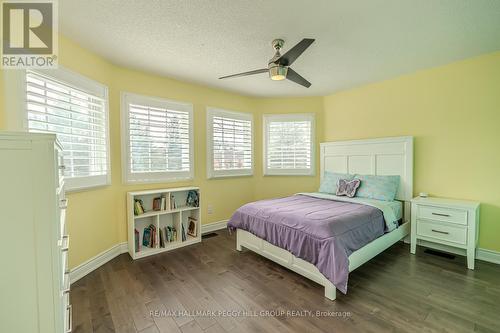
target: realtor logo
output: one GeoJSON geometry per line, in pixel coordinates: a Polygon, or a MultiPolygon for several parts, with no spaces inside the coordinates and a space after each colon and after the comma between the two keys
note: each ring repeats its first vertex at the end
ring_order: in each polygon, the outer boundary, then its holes
{"type": "Polygon", "coordinates": [[[57,4],[56,0],[47,0],[43,1],[37,0],[26,1],[14,0],[7,0],[2,2],[1,10],[2,24],[2,56],[1,65],[3,69],[46,68],[57,68],[57,4]]]}

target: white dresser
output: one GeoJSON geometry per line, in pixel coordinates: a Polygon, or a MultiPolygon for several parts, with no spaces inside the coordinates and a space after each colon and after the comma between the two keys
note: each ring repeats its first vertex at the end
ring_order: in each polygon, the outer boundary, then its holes
{"type": "Polygon", "coordinates": [[[457,200],[431,197],[427,198],[423,198],[417,197],[412,200],[411,215],[411,253],[415,255],[417,242],[421,240],[445,246],[439,248],[445,250],[450,247],[465,250],[467,257],[467,265],[469,269],[474,269],[474,263],[479,231],[479,203],[471,201],[457,200]]]}
{"type": "Polygon", "coordinates": [[[18,333],[62,333],[71,331],[71,307],[69,303],[69,288],[70,284],[67,260],[69,241],[65,229],[65,211],[67,204],[64,192],[63,169],[61,149],[54,135],[44,134],[12,133],[0,131],[0,225],[1,229],[0,252],[1,259],[0,280],[0,332],[18,333]]]}

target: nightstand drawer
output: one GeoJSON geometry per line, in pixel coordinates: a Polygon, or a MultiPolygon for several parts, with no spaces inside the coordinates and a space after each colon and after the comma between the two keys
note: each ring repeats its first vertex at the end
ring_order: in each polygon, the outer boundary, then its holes
{"type": "Polygon", "coordinates": [[[419,220],[417,222],[417,235],[420,236],[428,237],[458,244],[465,245],[467,244],[467,228],[458,226],[447,225],[419,220]]]}
{"type": "Polygon", "coordinates": [[[464,225],[467,225],[467,211],[463,210],[454,209],[443,207],[436,207],[432,206],[418,205],[417,218],[429,219],[439,221],[464,225]]]}

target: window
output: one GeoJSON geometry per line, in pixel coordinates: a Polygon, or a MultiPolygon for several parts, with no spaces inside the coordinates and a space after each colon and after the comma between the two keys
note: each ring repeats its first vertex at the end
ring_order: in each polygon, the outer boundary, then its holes
{"type": "Polygon", "coordinates": [[[141,183],[184,180],[193,178],[193,160],[192,155],[193,149],[192,112],[193,108],[191,104],[171,101],[157,98],[136,95],[127,93],[122,93],[122,153],[124,160],[124,181],[128,183],[141,183]]]}
{"type": "Polygon", "coordinates": [[[250,114],[221,110],[208,107],[207,112],[207,152],[208,178],[235,176],[245,176],[253,174],[253,116],[250,114]]]}
{"type": "Polygon", "coordinates": [[[264,175],[314,175],[314,115],[310,114],[287,114],[285,115],[264,115],[264,175]]]}
{"type": "Polygon", "coordinates": [[[105,86],[69,71],[61,69],[56,70],[36,71],[26,70],[25,85],[27,116],[27,129],[31,132],[55,133],[63,148],[63,153],[65,168],[66,187],[69,191],[110,184],[109,148],[107,107],[108,92],[105,86]]]}

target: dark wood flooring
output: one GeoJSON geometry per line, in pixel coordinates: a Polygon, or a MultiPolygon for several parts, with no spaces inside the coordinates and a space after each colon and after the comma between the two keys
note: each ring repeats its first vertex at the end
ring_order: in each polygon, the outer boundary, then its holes
{"type": "Polygon", "coordinates": [[[294,332],[500,332],[500,266],[478,261],[475,271],[466,270],[464,257],[448,259],[425,253],[420,247],[416,256],[409,255],[409,246],[400,242],[351,273],[347,296],[337,292],[337,301],[331,302],[324,298],[322,287],[248,250],[239,253],[235,249],[235,236],[219,230],[218,236],[206,239],[200,244],[152,257],[134,261],[125,253],[73,284],[70,298],[73,305],[74,332],[294,332]],[[221,315],[211,316],[209,311],[220,311],[221,315]],[[253,316],[267,312],[275,316],[253,316]],[[233,311],[232,316],[224,315],[223,311],[233,311]],[[315,316],[309,316],[303,311],[311,311],[315,316]]]}

